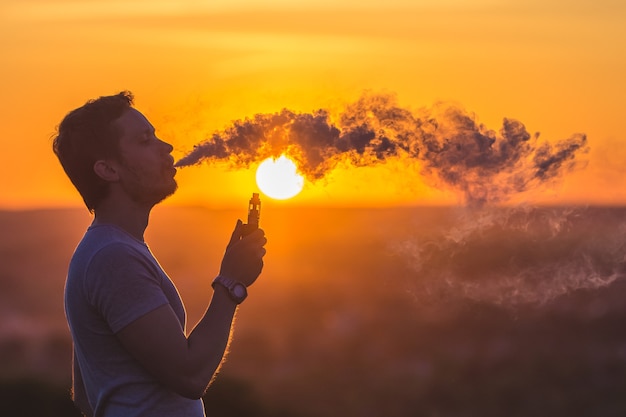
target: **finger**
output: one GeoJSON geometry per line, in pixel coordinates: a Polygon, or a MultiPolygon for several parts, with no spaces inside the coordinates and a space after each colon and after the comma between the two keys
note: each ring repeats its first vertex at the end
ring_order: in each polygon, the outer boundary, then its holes
{"type": "Polygon", "coordinates": [[[266,240],[264,232],[262,229],[255,229],[255,230],[245,236],[245,240],[246,239],[252,242],[266,242],[266,240]]]}
{"type": "Polygon", "coordinates": [[[242,227],[243,222],[239,219],[238,219],[234,230],[232,233],[228,246],[229,247],[241,239],[242,233],[243,228],[242,227]]]}

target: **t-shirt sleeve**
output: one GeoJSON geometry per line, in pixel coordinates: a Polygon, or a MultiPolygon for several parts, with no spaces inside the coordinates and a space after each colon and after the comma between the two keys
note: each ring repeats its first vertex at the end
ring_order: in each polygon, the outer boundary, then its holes
{"type": "Polygon", "coordinates": [[[162,288],[162,278],[147,259],[140,252],[128,245],[121,243],[117,243],[106,246],[96,253],[92,259],[87,270],[87,276],[85,282],[85,291],[90,304],[100,313],[109,325],[113,333],[117,333],[129,324],[146,314],[169,302],[162,288]]]}

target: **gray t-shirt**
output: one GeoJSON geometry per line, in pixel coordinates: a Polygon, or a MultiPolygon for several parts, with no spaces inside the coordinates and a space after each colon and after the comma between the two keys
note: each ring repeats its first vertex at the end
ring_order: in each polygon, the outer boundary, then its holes
{"type": "MultiPolygon", "coordinates": [[[[202,400],[192,400],[178,395],[161,384],[138,363],[122,346],[115,334],[135,320],[159,307],[169,303],[179,319],[183,332],[185,324],[185,309],[174,285],[155,259],[147,245],[118,227],[111,225],[98,225],[90,227],[77,247],[70,263],[65,290],[65,310],[74,344],[74,371],[82,376],[87,399],[92,408],[95,417],[124,417],[139,416],[162,417],[200,417],[205,415],[202,400]]],[[[82,391],[74,389],[77,394],[82,391]]]]}

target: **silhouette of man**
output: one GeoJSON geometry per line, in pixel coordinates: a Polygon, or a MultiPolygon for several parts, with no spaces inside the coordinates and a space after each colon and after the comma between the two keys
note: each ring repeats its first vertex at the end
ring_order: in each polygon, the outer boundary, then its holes
{"type": "Polygon", "coordinates": [[[214,291],[205,314],[189,334],[185,334],[185,310],[175,286],[155,259],[143,239],[152,207],[176,191],[174,160],[171,154],[172,146],[158,138],[152,125],[133,105],[133,96],[129,91],[92,100],[67,114],[59,126],[53,149],[68,176],[82,196],[94,219],[75,251],[70,262],[65,291],[65,310],[74,345],[73,368],[73,400],[86,416],[151,416],[204,416],[202,396],[217,372],[226,351],[237,306],[247,295],[246,288],[256,280],[262,270],[266,239],[261,229],[244,236],[244,225],[238,221],[225,251],[218,276],[213,282],[214,291]]]}

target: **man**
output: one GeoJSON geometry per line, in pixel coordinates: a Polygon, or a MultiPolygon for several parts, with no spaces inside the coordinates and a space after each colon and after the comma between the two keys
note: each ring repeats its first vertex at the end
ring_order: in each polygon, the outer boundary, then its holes
{"type": "Polygon", "coordinates": [[[69,113],[60,124],[52,147],[67,174],[80,193],[94,220],[77,247],[70,263],[65,292],[65,310],[74,344],[73,379],[74,402],[86,415],[96,417],[127,416],[205,416],[201,397],[214,377],[226,351],[237,306],[247,295],[246,288],[256,280],[262,270],[266,239],[260,229],[244,236],[244,225],[238,221],[225,252],[219,273],[213,282],[214,292],[205,314],[189,335],[185,335],[185,310],[175,287],[153,256],[143,239],[152,207],[176,191],[174,160],[171,155],[172,146],[158,139],[150,122],[133,107],[133,95],[127,91],[112,96],[100,97],[69,113]]]}

